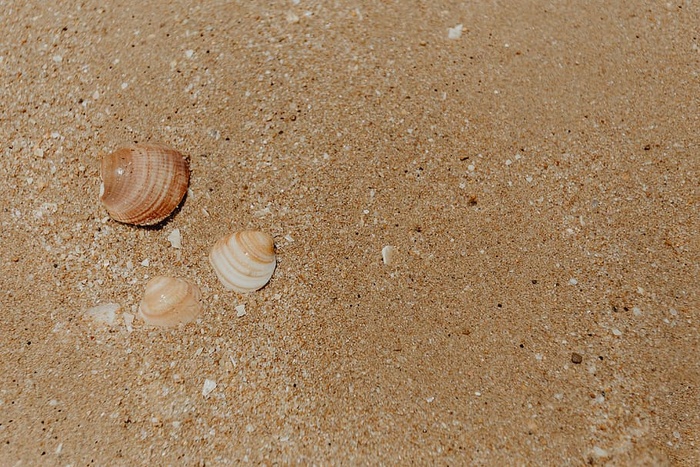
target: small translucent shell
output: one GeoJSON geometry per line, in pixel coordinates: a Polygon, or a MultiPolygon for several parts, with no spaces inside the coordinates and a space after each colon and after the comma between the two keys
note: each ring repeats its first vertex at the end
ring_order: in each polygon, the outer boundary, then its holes
{"type": "Polygon", "coordinates": [[[265,286],[269,281],[276,267],[276,261],[273,238],[268,234],[258,231],[241,231],[226,236],[217,241],[210,252],[210,261],[217,276],[226,289],[244,293],[257,290],[265,286]]]}
{"type": "Polygon", "coordinates": [[[146,323],[157,326],[166,327],[175,326],[181,323],[187,323],[196,319],[202,313],[201,291],[195,284],[183,279],[162,276],[158,276],[151,279],[147,284],[139,309],[139,314],[146,323]]]}
{"type": "Polygon", "coordinates": [[[187,191],[189,180],[189,164],[181,153],[166,146],[155,144],[136,144],[119,149],[103,158],[101,164],[101,176],[100,199],[111,217],[120,222],[138,225],[154,225],[166,219],[179,205],[187,191]]]}

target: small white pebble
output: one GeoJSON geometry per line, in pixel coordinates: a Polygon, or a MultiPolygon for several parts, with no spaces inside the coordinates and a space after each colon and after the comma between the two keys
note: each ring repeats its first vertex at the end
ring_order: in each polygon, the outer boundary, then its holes
{"type": "Polygon", "coordinates": [[[217,383],[213,380],[207,379],[206,378],[203,386],[202,393],[203,397],[208,397],[211,392],[217,387],[217,383]]]}
{"type": "Polygon", "coordinates": [[[121,89],[123,90],[128,89],[126,88],[130,85],[126,82],[123,82],[121,85],[121,89]]]}
{"type": "Polygon", "coordinates": [[[194,54],[194,50],[189,49],[191,50],[185,50],[185,56],[188,58],[192,58],[193,54],[194,54]]]}
{"type": "Polygon", "coordinates": [[[95,100],[99,99],[100,96],[99,91],[95,90],[93,94],[92,93],[92,98],[95,100]]]}
{"type": "Polygon", "coordinates": [[[533,181],[533,177],[529,175],[525,177],[527,182],[530,183],[533,181]]]}
{"type": "Polygon", "coordinates": [[[245,304],[240,304],[235,307],[236,312],[236,316],[240,318],[241,317],[245,316],[246,314],[245,304]]]}
{"type": "Polygon", "coordinates": [[[140,264],[145,267],[148,267],[150,263],[150,259],[149,258],[145,258],[140,264]]]}
{"type": "Polygon", "coordinates": [[[473,164],[469,164],[471,165],[468,165],[467,169],[471,172],[473,172],[475,170],[475,166],[473,164]]]}
{"type": "Polygon", "coordinates": [[[612,329],[612,334],[619,337],[620,335],[621,337],[622,333],[619,329],[615,328],[612,329]]]}
{"type": "Polygon", "coordinates": [[[62,62],[63,58],[61,55],[54,55],[52,58],[53,61],[57,63],[58,63],[62,62]]]}
{"type": "Polygon", "coordinates": [[[542,354],[538,354],[540,353],[536,354],[535,355],[535,359],[539,361],[542,361],[543,357],[542,354]]]}
{"type": "Polygon", "coordinates": [[[509,159],[508,158],[505,162],[506,167],[507,166],[510,166],[512,163],[513,162],[509,159]]]}
{"type": "Polygon", "coordinates": [[[634,307],[633,306],[632,311],[635,317],[636,316],[641,316],[642,314],[642,312],[640,308],[638,307],[634,307]]]}
{"type": "Polygon", "coordinates": [[[425,400],[429,403],[432,403],[434,401],[435,397],[433,396],[429,397],[425,400]]]}
{"type": "Polygon", "coordinates": [[[481,395],[481,392],[477,391],[473,394],[478,397],[482,396],[481,395]]]}
{"type": "Polygon", "coordinates": [[[569,281],[569,284],[573,286],[577,285],[578,283],[577,279],[573,278],[572,277],[569,281]]]}
{"type": "Polygon", "coordinates": [[[672,316],[676,316],[678,315],[678,311],[676,309],[672,308],[670,309],[670,313],[672,316]]]}

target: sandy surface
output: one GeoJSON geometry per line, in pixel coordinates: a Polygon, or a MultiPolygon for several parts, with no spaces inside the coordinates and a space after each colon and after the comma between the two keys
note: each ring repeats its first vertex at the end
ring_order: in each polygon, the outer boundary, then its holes
{"type": "Polygon", "coordinates": [[[0,1],[1,268],[0,465],[225,465],[248,461],[256,463],[499,465],[700,465],[700,241],[698,236],[700,160],[700,6],[695,2],[579,2],[207,1],[203,2],[47,1],[0,1]],[[127,142],[166,142],[190,156],[192,172],[189,195],[179,211],[158,229],[136,228],[111,221],[98,200],[100,157],[127,142]],[[253,227],[274,235],[280,264],[267,288],[245,296],[223,290],[206,259],[211,245],[226,232],[253,227]],[[149,277],[163,274],[188,278],[201,286],[207,310],[198,322],[167,330],[146,326],[138,317],[129,325],[149,277]],[[85,317],[89,307],[112,302],[122,305],[112,325],[85,317]],[[398,249],[394,265],[382,263],[381,249],[390,244],[398,249]],[[182,233],[182,249],[174,249],[166,237],[176,228],[182,233]],[[247,314],[237,318],[235,307],[243,303],[247,314]],[[217,385],[203,396],[206,379],[217,385]],[[461,37],[447,37],[461,23],[461,37]]]}

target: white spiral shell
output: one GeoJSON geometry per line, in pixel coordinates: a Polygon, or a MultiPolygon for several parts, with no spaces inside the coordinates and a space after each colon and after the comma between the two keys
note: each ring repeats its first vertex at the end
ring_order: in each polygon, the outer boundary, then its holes
{"type": "Polygon", "coordinates": [[[255,291],[265,286],[269,281],[276,267],[276,259],[273,239],[269,234],[258,231],[239,231],[226,236],[217,241],[210,252],[210,261],[218,278],[226,289],[244,293],[255,291]]]}

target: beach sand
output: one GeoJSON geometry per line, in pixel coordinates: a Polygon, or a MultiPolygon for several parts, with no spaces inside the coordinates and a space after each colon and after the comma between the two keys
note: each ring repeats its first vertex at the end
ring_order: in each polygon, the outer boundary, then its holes
{"type": "Polygon", "coordinates": [[[700,221],[700,5],[691,1],[585,2],[201,1],[9,1],[0,2],[1,267],[0,284],[0,465],[154,465],[305,464],[328,465],[700,465],[700,221]],[[172,217],[154,229],[113,222],[98,199],[100,158],[127,143],[159,141],[187,154],[192,172],[188,197],[172,217]],[[253,228],[274,236],[279,265],[264,289],[244,295],[224,290],[208,262],[209,249],[223,234],[253,228]],[[147,326],[136,313],[147,280],[159,274],[187,278],[201,287],[205,311],[195,323],[168,329],[147,326]],[[93,318],[87,310],[109,302],[121,306],[110,323],[93,318]],[[182,248],[173,248],[167,238],[179,228],[182,248]],[[393,262],[383,263],[382,248],[395,247],[393,262]]]}

